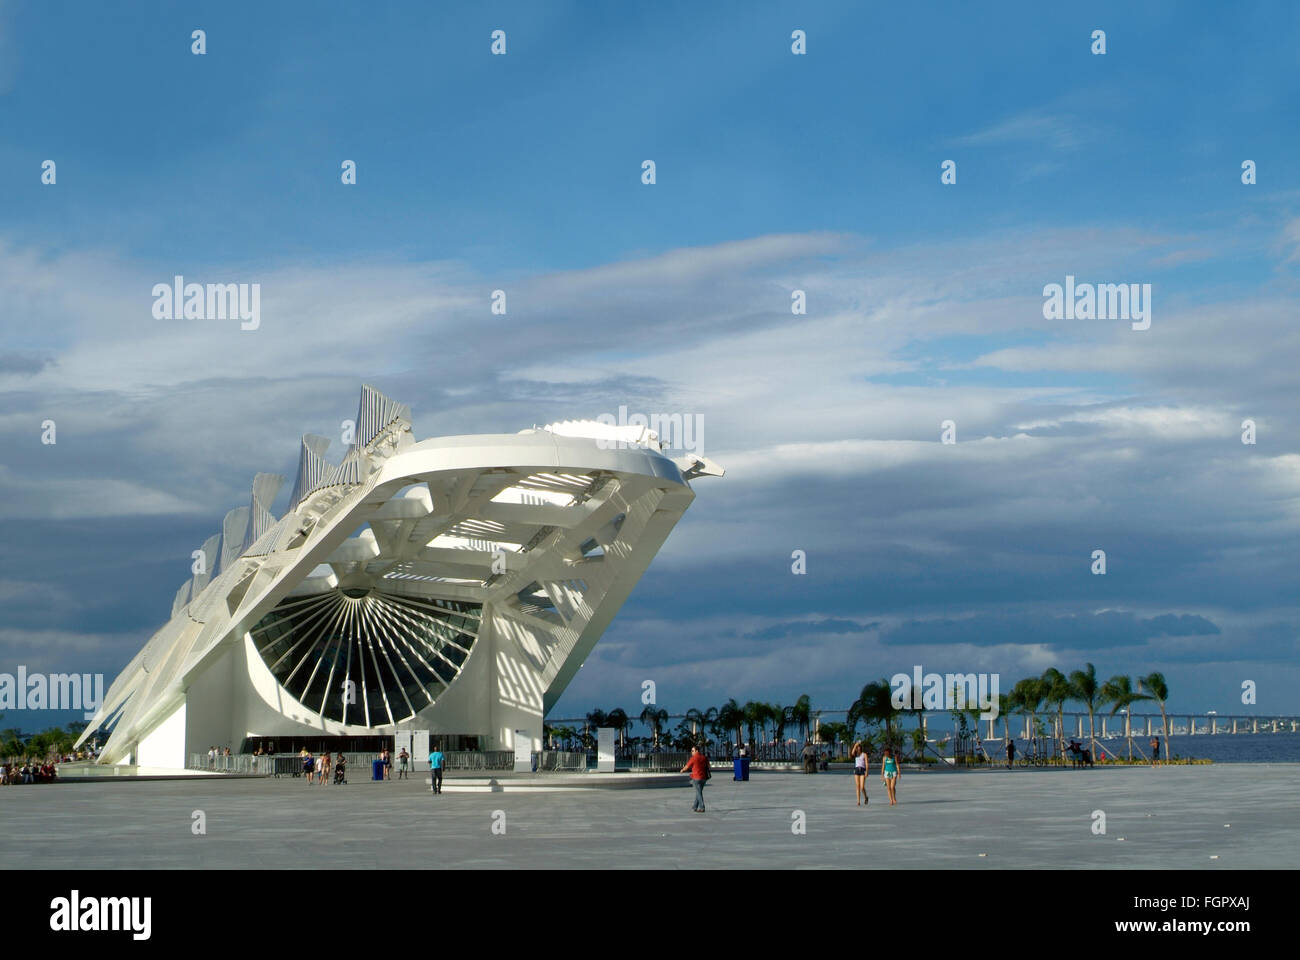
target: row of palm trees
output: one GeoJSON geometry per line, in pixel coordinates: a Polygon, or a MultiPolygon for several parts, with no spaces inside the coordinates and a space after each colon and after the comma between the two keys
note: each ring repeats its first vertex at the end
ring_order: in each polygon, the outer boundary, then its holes
{"type": "MultiPolygon", "coordinates": [[[[652,705],[646,706],[636,718],[650,731],[649,741],[655,747],[667,746],[676,749],[687,749],[693,745],[705,746],[713,738],[717,743],[734,742],[738,748],[744,744],[746,732],[750,743],[783,741],[788,733],[797,734],[800,741],[808,740],[814,717],[809,695],[802,695],[791,706],[754,700],[741,704],[733,698],[718,707],[692,708],[687,710],[674,729],[669,729],[670,716],[667,710],[652,705]]],[[[580,743],[589,748],[594,745],[593,731],[600,727],[611,727],[619,731],[620,744],[626,746],[635,719],[620,707],[609,711],[597,709],[585,714],[586,726],[582,731],[566,726],[547,726],[543,734],[550,743],[580,743]]]]}
{"type": "MultiPolygon", "coordinates": [[[[1153,672],[1136,679],[1122,673],[1100,682],[1094,665],[1088,662],[1084,668],[1072,671],[1068,676],[1055,667],[1048,668],[1042,675],[1018,680],[1009,693],[999,695],[998,712],[1002,719],[1006,738],[1011,740],[1010,717],[1014,714],[1029,717],[1031,729],[1036,729],[1038,714],[1054,708],[1054,737],[1063,756],[1065,745],[1063,714],[1067,703],[1079,703],[1089,715],[1089,742],[1092,755],[1096,756],[1095,718],[1097,713],[1109,705],[1111,716],[1123,711],[1129,762],[1133,760],[1133,744],[1130,710],[1134,704],[1145,701],[1157,703],[1161,714],[1166,757],[1168,753],[1168,719],[1166,708],[1169,693],[1167,681],[1161,672],[1153,672]]],[[[856,723],[862,721],[881,725],[881,743],[899,748],[905,738],[895,725],[901,714],[917,715],[917,730],[913,731],[912,741],[918,753],[923,752],[925,740],[921,725],[922,708],[895,707],[890,686],[884,679],[866,685],[851,707],[845,724],[828,726],[843,728],[827,731],[827,723],[822,725],[822,739],[837,735],[846,742],[856,737],[856,723]]],[[[983,710],[976,703],[951,712],[962,731],[968,729],[966,718],[976,719],[983,710]]]]}
{"type": "Polygon", "coordinates": [[[1136,679],[1120,673],[1100,682],[1093,663],[1087,663],[1084,669],[1072,671],[1068,676],[1055,668],[1048,668],[1041,676],[1025,678],[1017,682],[1009,693],[999,697],[1004,723],[1011,712],[1029,717],[1031,726],[1035,726],[1039,712],[1054,710],[1054,734],[1060,748],[1064,747],[1063,713],[1066,703],[1076,702],[1083,706],[1089,716],[1089,739],[1091,752],[1096,756],[1095,714],[1109,705],[1109,716],[1124,712],[1129,761],[1133,759],[1133,742],[1130,712],[1133,705],[1140,702],[1153,702],[1159,707],[1167,757],[1169,729],[1166,708],[1169,692],[1167,681],[1161,672],[1153,672],[1136,679]]]}
{"type": "MultiPolygon", "coordinates": [[[[1019,715],[1029,718],[1031,729],[1037,729],[1039,714],[1054,712],[1054,738],[1063,754],[1065,741],[1063,715],[1067,704],[1078,703],[1088,712],[1090,750],[1096,756],[1095,715],[1109,705],[1111,717],[1123,710],[1130,762],[1133,754],[1132,731],[1128,713],[1134,704],[1148,700],[1159,705],[1168,757],[1168,685],[1163,675],[1155,671],[1137,679],[1120,673],[1103,682],[1098,678],[1094,664],[1089,663],[1067,675],[1055,667],[1016,682],[1009,693],[999,695],[999,711],[1010,739],[1010,716],[1019,715]]],[[[789,732],[801,743],[807,742],[819,713],[813,710],[809,696],[804,694],[791,705],[750,700],[742,704],[732,697],[720,706],[688,709],[674,730],[668,729],[669,712],[654,705],[646,706],[636,718],[650,731],[649,744],[679,749],[710,743],[710,733],[717,743],[734,743],[738,749],[748,740],[749,744],[783,742],[789,732]]],[[[922,707],[895,707],[893,690],[884,678],[866,684],[849,708],[844,722],[819,722],[816,739],[825,744],[848,744],[858,739],[858,727],[863,724],[874,741],[898,750],[909,740],[917,756],[924,752],[926,740],[922,707]],[[906,714],[916,718],[916,727],[905,735],[901,721],[906,714]]],[[[620,744],[626,747],[635,719],[620,707],[609,711],[593,710],[586,715],[585,729],[547,725],[545,733],[550,743],[581,744],[589,749],[595,746],[594,730],[600,726],[618,729],[620,744]]],[[[981,709],[973,704],[962,710],[952,710],[954,721],[966,729],[965,716],[976,717],[981,709]]]]}

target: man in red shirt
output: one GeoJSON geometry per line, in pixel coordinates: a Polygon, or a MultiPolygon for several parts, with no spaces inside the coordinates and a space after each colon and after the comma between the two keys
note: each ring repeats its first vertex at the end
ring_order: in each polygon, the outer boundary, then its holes
{"type": "Polygon", "coordinates": [[[703,796],[703,789],[707,780],[710,776],[710,766],[707,757],[696,747],[692,747],[691,757],[680,772],[690,772],[691,780],[695,793],[695,797],[692,810],[699,813],[705,812],[705,806],[703,796]]]}

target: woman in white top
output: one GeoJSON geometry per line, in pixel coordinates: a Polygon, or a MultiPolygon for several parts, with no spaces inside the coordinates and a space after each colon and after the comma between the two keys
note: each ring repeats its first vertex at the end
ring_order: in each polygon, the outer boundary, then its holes
{"type": "Polygon", "coordinates": [[[866,792],[866,779],[868,771],[868,753],[860,741],[853,744],[851,754],[854,761],[854,773],[857,801],[857,805],[861,806],[869,802],[866,792]]]}

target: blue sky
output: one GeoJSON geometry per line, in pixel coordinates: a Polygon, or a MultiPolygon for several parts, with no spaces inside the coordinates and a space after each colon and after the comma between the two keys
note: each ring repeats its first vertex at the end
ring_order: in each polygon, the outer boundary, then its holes
{"type": "Polygon", "coordinates": [[[412,405],[419,435],[503,430],[631,408],[701,414],[725,479],[709,483],[556,711],[636,705],[641,679],[654,678],[671,711],[736,696],[845,706],[865,681],[913,667],[1000,671],[1008,678],[1094,660],[1100,673],[1166,671],[1179,708],[1300,713],[1294,556],[1300,472],[1295,406],[1297,267],[1300,263],[1299,8],[1292,4],[928,4],[905,8],[858,3],[117,4],[0,4],[0,572],[0,668],[101,670],[112,676],[166,616],[189,557],[260,470],[291,471],[300,432],[333,433],[365,381],[412,405]],[[262,330],[152,319],[149,289],[170,277],[262,283],[262,330]],[[1044,321],[1041,288],[1065,278],[1153,284],[1153,329],[1139,334],[1114,321],[1044,321]],[[1243,679],[1261,682],[1258,708],[1233,707],[1243,679]],[[492,289],[509,290],[509,317],[492,318],[485,304],[492,289]],[[808,291],[808,316],[790,316],[790,290],[808,291]],[[957,446],[938,444],[940,420],[958,421],[957,446]],[[1108,550],[1107,577],[1087,574],[1096,547],[1108,550]],[[1242,418],[1259,421],[1260,443],[1240,444],[1242,418]],[[809,575],[790,575],[794,548],[809,551],[809,575]],[[46,416],[59,422],[57,446],[38,443],[46,416]],[[508,55],[489,55],[491,30],[506,30],[508,55]],[[808,55],[791,55],[791,30],[807,31],[808,55]],[[957,162],[958,184],[940,185],[940,163],[957,162]],[[1092,30],[1107,31],[1107,55],[1090,54],[1092,30]],[[339,183],[341,161],[357,162],[357,185],[339,183]],[[207,54],[189,52],[195,28],[207,31],[207,54]],[[57,161],[57,185],[39,182],[45,159],[57,161]],[[644,159],[657,162],[657,184],[639,182],[644,159]],[[1239,179],[1244,159],[1258,165],[1256,186],[1239,179]]]}

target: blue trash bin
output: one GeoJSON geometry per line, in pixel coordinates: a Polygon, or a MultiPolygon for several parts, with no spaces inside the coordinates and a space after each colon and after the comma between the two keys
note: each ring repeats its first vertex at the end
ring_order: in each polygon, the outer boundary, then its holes
{"type": "Polygon", "coordinates": [[[748,781],[749,777],[749,773],[750,757],[734,757],[734,781],[748,781]]]}
{"type": "Polygon", "coordinates": [[[383,779],[383,763],[382,759],[376,759],[372,761],[372,780],[379,781],[383,779]]]}

